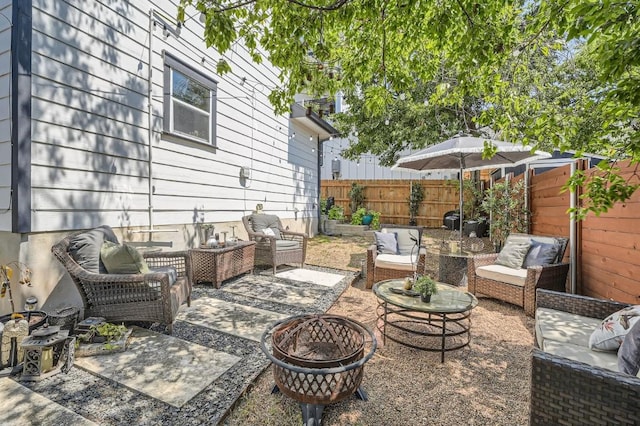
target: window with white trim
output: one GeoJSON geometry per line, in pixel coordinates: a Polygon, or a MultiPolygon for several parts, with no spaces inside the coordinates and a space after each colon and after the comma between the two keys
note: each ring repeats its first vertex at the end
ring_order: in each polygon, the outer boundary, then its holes
{"type": "Polygon", "coordinates": [[[178,59],[165,51],[164,58],[164,131],[175,136],[208,144],[215,145],[216,113],[216,90],[217,82],[178,59]]]}

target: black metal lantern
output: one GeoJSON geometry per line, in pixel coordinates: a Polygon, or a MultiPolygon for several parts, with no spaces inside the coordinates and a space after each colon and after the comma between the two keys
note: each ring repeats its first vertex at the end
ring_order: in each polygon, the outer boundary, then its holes
{"type": "Polygon", "coordinates": [[[67,373],[73,363],[75,346],[75,337],[69,337],[69,330],[61,330],[59,326],[50,326],[46,324],[32,332],[31,335],[23,339],[21,347],[24,351],[24,356],[23,371],[21,376],[21,380],[30,381],[37,381],[56,374],[62,371],[67,373]]]}

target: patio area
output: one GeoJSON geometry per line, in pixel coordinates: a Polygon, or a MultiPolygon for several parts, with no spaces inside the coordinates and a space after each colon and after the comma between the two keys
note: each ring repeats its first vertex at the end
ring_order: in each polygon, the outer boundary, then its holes
{"type": "MultiPolygon", "coordinates": [[[[259,338],[268,323],[291,315],[323,311],[349,317],[374,330],[376,299],[359,275],[361,258],[370,242],[367,237],[334,237],[318,236],[310,241],[306,270],[283,268],[274,278],[268,270],[226,281],[220,290],[208,285],[195,285],[192,307],[182,306],[172,337],[135,328],[129,350],[121,354],[79,358],[70,372],[22,387],[10,379],[4,379],[5,396],[12,395],[13,408],[0,413],[2,424],[18,424],[25,420],[46,423],[53,419],[76,424],[155,424],[300,425],[301,415],[298,403],[281,394],[271,394],[273,377],[266,358],[259,349],[259,338]],[[34,412],[40,413],[38,417],[22,417],[34,412]]],[[[380,345],[372,360],[366,364],[362,386],[369,396],[368,402],[353,397],[324,409],[323,421],[329,425],[419,424],[488,424],[505,425],[526,424],[528,420],[530,353],[533,343],[533,320],[516,307],[487,299],[481,299],[472,316],[471,342],[468,347],[448,353],[445,363],[440,363],[440,354],[414,350],[390,341],[380,345]]],[[[426,244],[436,244],[441,237],[435,233],[426,233],[426,244]]],[[[426,266],[437,273],[437,257],[426,266]]]]}
{"type": "MultiPolygon", "coordinates": [[[[362,386],[370,398],[365,402],[353,397],[324,409],[323,422],[328,425],[426,424],[433,425],[467,424],[522,425],[528,424],[531,366],[530,355],[533,344],[534,319],[526,316],[521,308],[490,299],[480,298],[478,307],[473,310],[470,346],[448,353],[445,362],[440,364],[440,353],[414,350],[387,340],[387,344],[379,347],[373,359],[366,364],[362,386]]],[[[280,394],[270,395],[273,383],[271,371],[267,370],[225,421],[224,425],[300,425],[300,408],[296,402],[280,394]]],[[[326,266],[331,263],[338,269],[353,268],[359,263],[357,253],[362,253],[370,243],[366,238],[321,236],[313,239],[309,245],[308,262],[326,266]]],[[[374,329],[375,319],[376,299],[372,291],[365,289],[365,279],[359,278],[341,296],[328,312],[357,320],[374,329]]],[[[427,244],[436,244],[442,239],[441,230],[428,229],[422,240],[427,244]]],[[[427,256],[427,269],[437,274],[438,256],[427,256]]]]}

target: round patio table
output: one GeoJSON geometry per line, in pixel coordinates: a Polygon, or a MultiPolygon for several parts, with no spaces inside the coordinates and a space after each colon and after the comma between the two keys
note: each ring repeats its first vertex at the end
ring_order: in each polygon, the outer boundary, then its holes
{"type": "Polygon", "coordinates": [[[402,288],[404,280],[392,279],[376,283],[373,287],[373,291],[378,299],[378,305],[376,309],[377,319],[377,328],[383,336],[383,344],[387,338],[398,343],[416,349],[441,353],[441,362],[444,362],[445,352],[460,349],[468,345],[470,341],[471,317],[471,310],[477,306],[478,302],[475,296],[447,284],[437,283],[439,293],[433,294],[429,303],[422,302],[419,296],[414,296],[402,288]]]}

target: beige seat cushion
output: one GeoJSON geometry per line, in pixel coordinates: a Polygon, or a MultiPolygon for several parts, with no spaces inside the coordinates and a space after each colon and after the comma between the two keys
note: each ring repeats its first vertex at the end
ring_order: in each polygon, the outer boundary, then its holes
{"type": "Polygon", "coordinates": [[[399,270],[414,271],[416,267],[418,255],[414,254],[412,263],[412,257],[409,255],[378,254],[375,260],[375,268],[392,269],[399,270]]]}
{"type": "Polygon", "coordinates": [[[515,269],[500,265],[493,264],[476,268],[476,275],[480,277],[519,286],[524,286],[525,284],[527,274],[527,270],[522,268],[518,269],[515,269]]]}
{"type": "Polygon", "coordinates": [[[568,343],[584,347],[588,350],[589,339],[592,333],[601,323],[600,319],[581,316],[563,311],[559,311],[547,308],[537,308],[535,315],[535,332],[537,343],[540,348],[544,348],[546,340],[550,340],[562,343],[568,343]]]}
{"type": "Polygon", "coordinates": [[[594,351],[586,347],[564,342],[559,342],[552,340],[545,340],[543,350],[548,353],[595,366],[618,372],[617,358],[617,354],[613,352],[594,351]]]}
{"type": "Polygon", "coordinates": [[[292,250],[299,249],[301,244],[297,241],[291,240],[276,240],[276,249],[277,251],[284,250],[292,250]]]}

